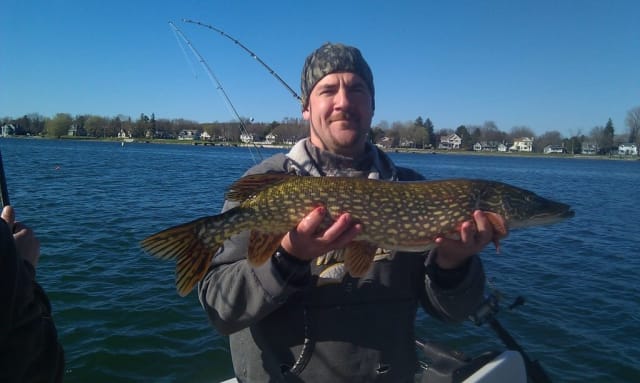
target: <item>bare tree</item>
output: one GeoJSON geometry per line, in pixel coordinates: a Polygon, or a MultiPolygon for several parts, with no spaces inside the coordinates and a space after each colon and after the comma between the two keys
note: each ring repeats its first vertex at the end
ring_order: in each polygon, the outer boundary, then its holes
{"type": "MultiPolygon", "coordinates": [[[[549,145],[562,145],[563,139],[561,133],[557,131],[550,131],[543,134],[535,139],[533,147],[535,152],[542,152],[545,147],[549,145]]],[[[567,148],[567,150],[571,150],[571,148],[567,148]]],[[[523,136],[526,137],[533,137],[531,136],[523,136]]]]}
{"type": "Polygon", "coordinates": [[[491,121],[486,121],[480,129],[480,136],[481,141],[490,142],[503,142],[506,138],[506,133],[499,130],[495,122],[491,121]]]}
{"type": "Polygon", "coordinates": [[[515,126],[511,128],[510,136],[512,139],[517,138],[525,137],[534,138],[535,136],[534,132],[533,131],[530,127],[526,126],[515,126]]]}
{"type": "Polygon", "coordinates": [[[626,124],[629,129],[629,134],[628,141],[631,143],[640,143],[640,105],[628,111],[625,121],[626,124]]]}

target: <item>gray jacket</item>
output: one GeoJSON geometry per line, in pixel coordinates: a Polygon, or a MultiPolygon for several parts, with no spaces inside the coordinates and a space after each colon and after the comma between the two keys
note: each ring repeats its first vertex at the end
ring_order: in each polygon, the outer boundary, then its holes
{"type": "MultiPolygon", "coordinates": [[[[433,264],[425,266],[426,254],[395,252],[377,257],[373,267],[364,277],[357,279],[347,275],[332,283],[324,283],[320,275],[333,261],[307,263],[288,257],[274,257],[262,266],[254,268],[246,261],[249,233],[243,233],[225,242],[224,247],[216,256],[198,289],[200,301],[215,328],[221,333],[229,336],[235,374],[240,382],[412,382],[417,364],[414,340],[414,324],[419,304],[432,315],[447,321],[462,321],[482,303],[484,291],[484,274],[479,257],[474,257],[461,270],[441,270],[433,264]]],[[[306,154],[295,153],[306,148],[297,144],[288,156],[277,154],[246,172],[252,174],[271,172],[293,172],[308,175],[332,169],[333,159],[325,160],[326,153],[314,152],[307,143],[306,154]],[[306,155],[308,162],[301,161],[306,155]]],[[[395,167],[385,154],[371,146],[370,153],[373,158],[365,167],[382,178],[402,180],[416,180],[424,178],[410,169],[395,167]]],[[[234,205],[226,202],[223,211],[234,205]]]]}

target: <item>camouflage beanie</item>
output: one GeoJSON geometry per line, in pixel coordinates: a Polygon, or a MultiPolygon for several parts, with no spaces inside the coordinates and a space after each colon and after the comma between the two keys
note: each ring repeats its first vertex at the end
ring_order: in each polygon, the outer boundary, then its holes
{"type": "Polygon", "coordinates": [[[326,43],[310,54],[305,61],[301,78],[301,99],[303,111],[308,106],[309,98],[311,92],[315,85],[324,77],[329,74],[337,72],[350,72],[359,75],[369,87],[372,99],[372,109],[375,109],[375,96],[372,71],[360,52],[357,48],[341,44],[326,43]]]}

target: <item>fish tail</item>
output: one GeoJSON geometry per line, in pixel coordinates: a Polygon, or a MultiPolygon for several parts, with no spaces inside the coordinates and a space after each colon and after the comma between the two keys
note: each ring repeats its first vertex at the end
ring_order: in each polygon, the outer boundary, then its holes
{"type": "Polygon", "coordinates": [[[212,220],[218,216],[201,218],[191,222],[172,227],[150,236],[141,241],[142,248],[151,255],[164,260],[176,259],[176,288],[180,296],[186,296],[203,277],[207,270],[215,254],[222,245],[223,239],[215,240],[211,237],[205,238],[198,234],[205,232],[212,220]]]}

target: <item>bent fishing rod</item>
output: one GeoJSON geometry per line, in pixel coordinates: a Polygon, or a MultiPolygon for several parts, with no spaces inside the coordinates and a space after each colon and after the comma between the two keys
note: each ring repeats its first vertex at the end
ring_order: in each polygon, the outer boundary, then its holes
{"type": "Polygon", "coordinates": [[[188,19],[183,19],[184,22],[195,24],[209,29],[214,31],[218,33],[232,41],[241,48],[245,51],[253,58],[259,62],[262,66],[268,70],[270,74],[276,78],[298,101],[302,100],[300,96],[268,65],[258,56],[252,51],[238,40],[228,34],[222,30],[213,26],[197,21],[192,20],[188,19]]]}
{"type": "MultiPolygon", "coordinates": [[[[169,24],[177,35],[182,39],[203,67],[211,80],[222,95],[225,103],[232,113],[234,117],[238,119],[242,133],[243,133],[248,135],[248,131],[242,119],[230,99],[224,88],[219,80],[215,75],[203,56],[198,52],[191,42],[177,26],[173,22],[169,21],[169,24]]],[[[262,155],[253,141],[252,143],[258,154],[261,160],[263,159],[262,155]]],[[[250,148],[250,152],[254,163],[257,163],[252,150],[250,148]]]]}

